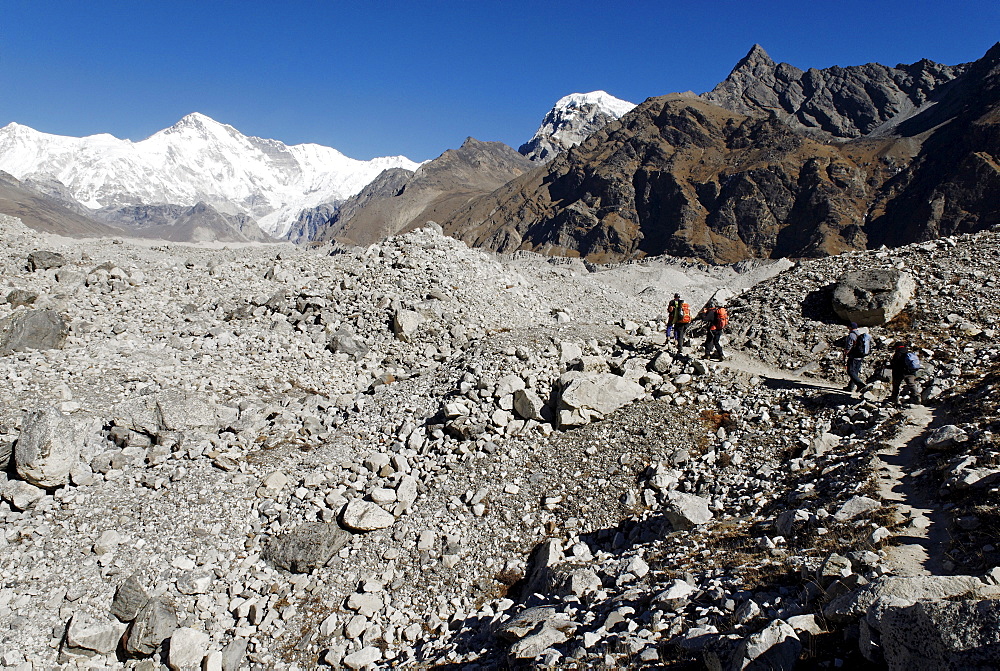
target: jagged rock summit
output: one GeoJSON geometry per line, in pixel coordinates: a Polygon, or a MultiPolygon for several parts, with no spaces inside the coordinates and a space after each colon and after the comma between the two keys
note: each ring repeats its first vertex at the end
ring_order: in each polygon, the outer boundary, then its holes
{"type": "Polygon", "coordinates": [[[594,132],[631,111],[636,105],[630,102],[619,99],[603,91],[594,91],[589,93],[574,93],[560,98],[546,115],[538,129],[530,140],[519,147],[518,151],[533,161],[546,162],[550,160],[556,155],[578,144],[594,132]]]}
{"type": "Polygon", "coordinates": [[[898,124],[941,96],[947,83],[959,76],[968,68],[968,64],[953,66],[942,65],[925,59],[913,64],[890,67],[875,63],[856,66],[801,70],[787,63],[775,63],[759,44],[755,44],[748,53],[734,68],[728,77],[711,91],[702,95],[704,99],[741,114],[774,114],[790,125],[833,138],[855,138],[870,134],[891,120],[898,124]]]}

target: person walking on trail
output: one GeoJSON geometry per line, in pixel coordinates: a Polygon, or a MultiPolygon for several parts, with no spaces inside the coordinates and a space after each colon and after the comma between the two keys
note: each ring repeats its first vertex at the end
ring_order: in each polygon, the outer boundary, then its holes
{"type": "Polygon", "coordinates": [[[916,353],[910,351],[906,343],[896,343],[890,363],[892,377],[892,389],[889,399],[889,403],[898,403],[901,387],[905,386],[912,395],[914,405],[920,405],[922,401],[922,392],[917,380],[917,375],[922,366],[916,353]]]}
{"type": "Polygon", "coordinates": [[[686,344],[686,333],[691,321],[691,314],[689,304],[683,301],[679,293],[675,293],[673,299],[668,304],[668,311],[667,332],[668,338],[672,335],[676,340],[679,353],[683,353],[683,350],[686,344]]]}
{"type": "Polygon", "coordinates": [[[844,390],[852,394],[856,388],[862,393],[869,387],[861,378],[863,359],[871,352],[872,346],[871,334],[865,333],[860,333],[857,323],[851,321],[844,351],[847,373],[850,380],[844,390]]]}
{"type": "Polygon", "coordinates": [[[726,308],[710,300],[704,309],[699,313],[699,318],[709,324],[704,345],[705,353],[705,358],[715,358],[720,361],[724,359],[725,355],[722,349],[720,340],[723,333],[728,324],[728,314],[726,308]]]}

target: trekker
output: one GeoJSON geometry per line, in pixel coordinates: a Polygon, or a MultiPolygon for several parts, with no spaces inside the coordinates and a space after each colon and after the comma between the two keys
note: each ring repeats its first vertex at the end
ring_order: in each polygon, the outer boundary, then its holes
{"type": "Polygon", "coordinates": [[[894,348],[890,366],[892,373],[892,389],[889,399],[890,403],[898,403],[901,386],[905,385],[913,396],[913,405],[921,405],[922,393],[917,380],[917,373],[922,367],[916,353],[910,351],[905,343],[897,343],[894,348]]]}
{"type": "Polygon", "coordinates": [[[667,333],[669,338],[671,333],[676,340],[679,353],[683,353],[683,349],[686,344],[686,333],[691,321],[691,316],[689,304],[683,301],[679,293],[675,293],[673,299],[668,304],[668,323],[667,333]]]}
{"type": "Polygon", "coordinates": [[[715,301],[710,301],[699,315],[699,319],[708,322],[708,328],[704,345],[705,353],[705,358],[715,358],[720,361],[726,358],[721,346],[721,337],[728,324],[728,314],[725,307],[716,305],[715,301]]]}
{"type": "Polygon", "coordinates": [[[850,380],[844,390],[852,394],[856,388],[862,393],[869,387],[861,378],[863,360],[872,350],[872,339],[870,334],[859,332],[857,323],[851,321],[844,351],[847,373],[850,380]]]}

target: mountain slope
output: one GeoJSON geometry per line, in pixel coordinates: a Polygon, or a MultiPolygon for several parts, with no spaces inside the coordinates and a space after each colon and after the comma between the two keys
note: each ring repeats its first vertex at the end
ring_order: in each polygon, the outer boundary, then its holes
{"type": "MultiPolygon", "coordinates": [[[[550,254],[579,255],[599,262],[662,254],[696,257],[715,262],[730,262],[749,257],[818,256],[883,244],[900,244],[954,231],[979,230],[997,222],[997,205],[988,192],[997,181],[1000,146],[997,119],[999,46],[953,79],[945,78],[898,107],[903,119],[873,119],[866,125],[867,112],[843,115],[830,129],[845,133],[870,128],[880,131],[845,143],[821,128],[807,127],[797,116],[754,109],[751,115],[709,103],[702,97],[678,94],[651,99],[543,167],[470,204],[443,223],[446,231],[470,243],[501,251],[530,249],[550,254]]],[[[746,91],[769,91],[767,75],[782,68],[762,67],[760,87],[744,78],[746,91]]],[[[834,120],[839,98],[833,98],[823,116],[834,120]]],[[[761,64],[762,50],[754,49],[743,62],[761,64]]],[[[810,80],[844,81],[822,70],[810,80]]],[[[821,95],[810,102],[823,108],[821,95]]]]}
{"type": "Polygon", "coordinates": [[[125,235],[123,230],[103,224],[66,207],[59,201],[20,182],[8,174],[0,172],[0,213],[19,218],[28,227],[40,231],[73,237],[111,237],[125,235]]]}
{"type": "Polygon", "coordinates": [[[540,126],[531,139],[517,150],[533,161],[546,162],[556,155],[577,145],[594,132],[631,111],[637,105],[633,103],[621,100],[600,90],[588,93],[575,93],[561,98],[545,116],[540,126]]]}
{"type": "Polygon", "coordinates": [[[355,199],[343,205],[340,216],[331,222],[329,227],[317,237],[321,240],[336,240],[356,244],[370,244],[384,237],[420,226],[429,221],[440,221],[473,199],[489,193],[514,178],[532,169],[534,164],[503,143],[479,141],[468,137],[459,149],[446,151],[439,157],[423,165],[410,175],[398,171],[385,173],[355,199]]]}
{"type": "Polygon", "coordinates": [[[189,114],[173,126],[136,143],[105,134],[79,138],[50,135],[14,123],[0,129],[0,168],[19,178],[57,179],[82,203],[92,209],[138,205],[171,204],[190,206],[202,201],[225,213],[251,215],[267,232],[281,236],[303,209],[346,198],[357,192],[384,169],[394,167],[416,168],[418,164],[403,157],[390,157],[361,161],[349,158],[334,149],[313,144],[288,146],[278,141],[245,136],[231,126],[216,122],[203,114],[189,114]]]}

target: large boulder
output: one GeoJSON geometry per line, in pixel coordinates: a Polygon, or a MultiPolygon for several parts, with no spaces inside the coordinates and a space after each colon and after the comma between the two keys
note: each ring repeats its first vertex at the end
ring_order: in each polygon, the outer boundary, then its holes
{"type": "Polygon", "coordinates": [[[66,259],[62,255],[58,253],[43,250],[33,252],[28,255],[27,262],[28,270],[33,271],[62,267],[66,263],[66,259]]]}
{"type": "Polygon", "coordinates": [[[141,396],[123,401],[115,406],[112,411],[114,425],[130,430],[154,436],[161,431],[177,431],[216,430],[224,424],[235,423],[238,414],[234,409],[217,405],[210,399],[203,396],[172,390],[150,395],[141,396]]]}
{"type": "Polygon", "coordinates": [[[899,313],[913,297],[916,285],[912,276],[902,271],[874,269],[846,272],[838,281],[833,292],[833,308],[836,314],[846,322],[855,322],[861,326],[874,326],[886,323],[899,313]]]}
{"type": "Polygon", "coordinates": [[[882,650],[887,668],[894,670],[923,669],[1000,669],[1000,600],[985,600],[937,601],[921,601],[909,606],[888,608],[881,618],[882,650]]]}
{"type": "Polygon", "coordinates": [[[665,493],[665,501],[663,509],[664,516],[675,530],[684,530],[706,523],[712,519],[714,515],[710,509],[708,500],[697,495],[674,491],[669,491],[665,493]]]}
{"type": "Polygon", "coordinates": [[[291,530],[272,537],[265,546],[263,557],[277,567],[294,572],[304,572],[325,566],[351,538],[352,534],[335,524],[319,522],[304,523],[291,530]]]}
{"type": "Polygon", "coordinates": [[[22,431],[14,449],[14,462],[18,475],[26,481],[39,487],[57,487],[65,484],[70,471],[78,462],[83,442],[74,422],[54,407],[31,411],[27,414],[22,424],[22,431]]]}
{"type": "Polygon", "coordinates": [[[161,644],[173,634],[178,625],[176,609],[173,604],[158,598],[148,600],[139,610],[134,621],[130,624],[123,640],[125,653],[135,656],[148,656],[153,654],[161,644]]]}
{"type": "Polygon", "coordinates": [[[627,404],[643,396],[645,391],[641,385],[624,377],[608,373],[590,373],[571,370],[560,377],[558,383],[558,422],[561,427],[579,426],[600,419],[627,404]]]}
{"type": "Polygon", "coordinates": [[[20,311],[0,320],[0,357],[16,352],[31,350],[59,349],[64,346],[68,332],[68,327],[63,317],[53,310],[45,309],[41,310],[28,310],[20,311]]]}

